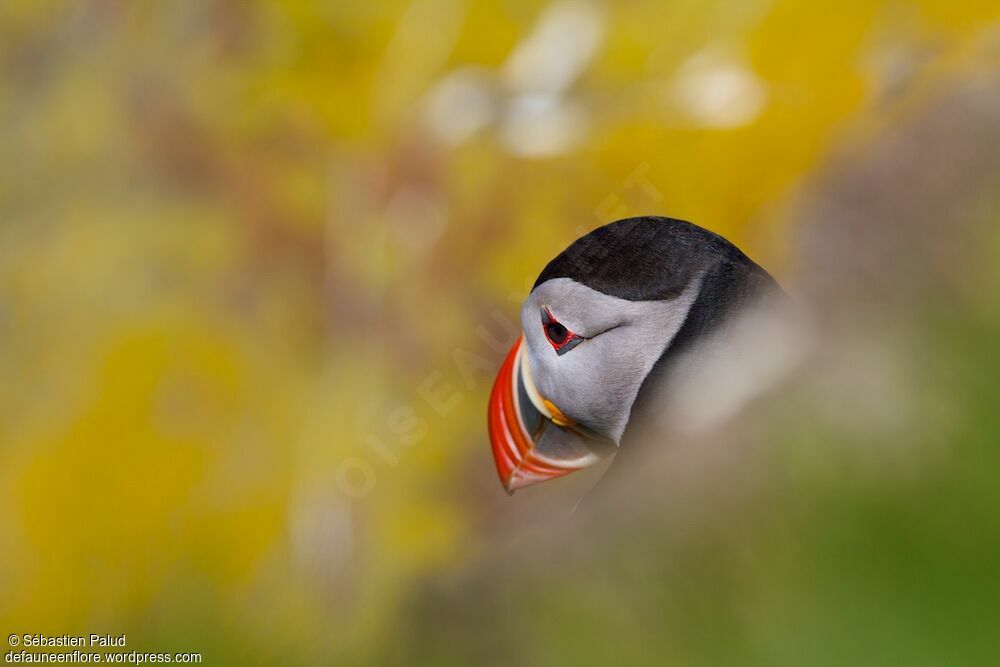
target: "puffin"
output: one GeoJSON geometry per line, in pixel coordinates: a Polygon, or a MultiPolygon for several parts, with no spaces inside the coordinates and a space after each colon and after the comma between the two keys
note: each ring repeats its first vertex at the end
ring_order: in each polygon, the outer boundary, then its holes
{"type": "Polygon", "coordinates": [[[581,470],[628,449],[635,426],[662,409],[662,396],[684,391],[681,369],[701,369],[704,356],[731,345],[741,315],[773,296],[783,297],[784,292],[770,274],[722,236],[687,221],[657,215],[622,219],[597,228],[578,239],[543,267],[520,311],[521,332],[504,359],[493,385],[488,404],[488,429],[497,472],[506,493],[581,470]]]}

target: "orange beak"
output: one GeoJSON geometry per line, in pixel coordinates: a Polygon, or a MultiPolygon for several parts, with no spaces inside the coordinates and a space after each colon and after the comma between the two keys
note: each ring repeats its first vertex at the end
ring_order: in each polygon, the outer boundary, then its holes
{"type": "Polygon", "coordinates": [[[531,380],[524,353],[524,340],[522,334],[511,348],[498,374],[490,397],[488,415],[490,439],[497,470],[504,488],[510,493],[519,488],[559,477],[594,464],[610,451],[614,450],[614,445],[588,432],[563,414],[552,402],[540,397],[531,380]]]}

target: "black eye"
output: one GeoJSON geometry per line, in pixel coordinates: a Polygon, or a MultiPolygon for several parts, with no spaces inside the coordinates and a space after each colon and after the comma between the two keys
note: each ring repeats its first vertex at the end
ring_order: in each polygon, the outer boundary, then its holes
{"type": "Polygon", "coordinates": [[[565,326],[557,322],[551,322],[546,325],[546,332],[548,337],[554,344],[559,345],[564,343],[568,337],[569,333],[565,326]]]}
{"type": "Polygon", "coordinates": [[[561,356],[575,347],[584,339],[575,334],[562,324],[557,321],[547,307],[541,308],[541,315],[544,334],[556,353],[561,356]]]}

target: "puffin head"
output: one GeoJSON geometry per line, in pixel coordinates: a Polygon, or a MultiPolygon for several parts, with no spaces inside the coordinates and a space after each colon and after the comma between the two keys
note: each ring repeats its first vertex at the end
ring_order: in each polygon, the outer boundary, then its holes
{"type": "Polygon", "coordinates": [[[619,449],[641,395],[649,394],[664,381],[670,360],[717,330],[756,295],[778,288],[771,277],[724,238],[685,221],[658,217],[637,217],[618,221],[599,228],[574,242],[543,269],[521,309],[521,334],[509,352],[499,372],[490,397],[488,415],[492,449],[500,479],[508,492],[587,467],[619,449]]]}

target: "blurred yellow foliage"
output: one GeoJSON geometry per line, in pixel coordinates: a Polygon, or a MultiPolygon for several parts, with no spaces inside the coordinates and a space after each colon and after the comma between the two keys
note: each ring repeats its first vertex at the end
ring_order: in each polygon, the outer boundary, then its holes
{"type": "Polygon", "coordinates": [[[501,497],[485,442],[484,405],[490,374],[454,357],[456,347],[496,363],[475,328],[502,333],[492,314],[516,317],[516,304],[546,261],[578,235],[612,218],[645,213],[687,218],[730,237],[766,266],[789,273],[787,203],[799,184],[833,152],[907,112],[938,79],[970,64],[1000,18],[995,1],[843,2],[825,5],[803,0],[568,3],[435,0],[429,2],[9,1],[0,4],[0,580],[0,627],[20,632],[126,632],[136,648],[197,634],[220,661],[304,662],[370,655],[412,588],[432,574],[462,567],[474,558],[483,523],[501,497]],[[511,54],[545,42],[545,16],[559,48],[521,72],[511,54]],[[559,20],[580,30],[559,38],[559,20]]]}

